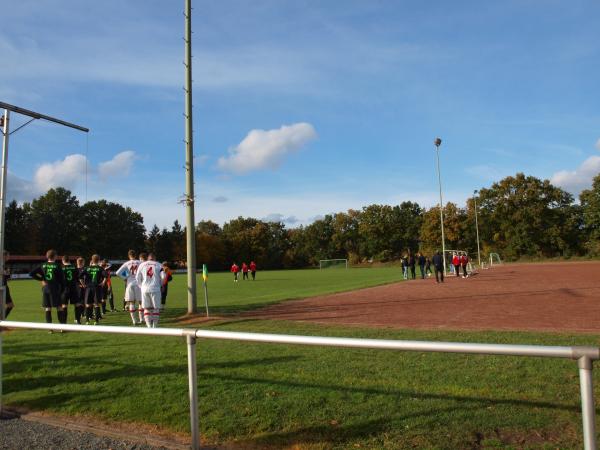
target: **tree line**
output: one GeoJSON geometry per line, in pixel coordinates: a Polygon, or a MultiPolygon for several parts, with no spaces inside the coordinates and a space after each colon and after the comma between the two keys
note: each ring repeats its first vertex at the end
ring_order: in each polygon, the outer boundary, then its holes
{"type": "MultiPolygon", "coordinates": [[[[254,260],[262,269],[297,268],[317,265],[320,259],[347,258],[353,265],[370,261],[394,261],[406,253],[419,251],[430,254],[441,248],[440,217],[439,207],[424,208],[414,202],[407,201],[395,206],[376,204],[327,215],[306,226],[288,228],[281,222],[270,222],[248,217],[239,217],[221,225],[209,220],[198,223],[196,231],[197,262],[208,264],[212,270],[228,269],[231,263],[254,260]]],[[[582,192],[577,203],[571,194],[545,180],[519,173],[480,190],[476,200],[481,248],[483,256],[495,251],[508,260],[530,257],[543,258],[581,256],[600,256],[600,175],[596,176],[591,188],[582,192]]],[[[124,259],[129,248],[144,249],[155,252],[160,259],[183,265],[186,258],[186,230],[176,220],[170,228],[161,229],[155,225],[146,232],[142,215],[128,207],[103,200],[81,203],[71,192],[62,188],[55,188],[31,202],[20,204],[11,201],[6,210],[6,248],[13,254],[43,254],[49,247],[73,255],[90,255],[95,252],[109,258],[124,259]]],[[[475,200],[471,197],[462,208],[450,202],[443,207],[446,249],[466,250],[474,258],[476,253],[475,200]]]]}

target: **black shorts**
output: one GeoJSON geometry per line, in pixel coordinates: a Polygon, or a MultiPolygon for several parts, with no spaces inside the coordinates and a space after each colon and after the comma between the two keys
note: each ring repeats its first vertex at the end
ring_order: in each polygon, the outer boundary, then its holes
{"type": "Polygon", "coordinates": [[[52,289],[45,286],[42,290],[42,307],[47,308],[55,307],[59,307],[62,305],[62,301],[60,293],[57,289],[52,289]]]}
{"type": "Polygon", "coordinates": [[[102,289],[99,285],[94,287],[87,287],[85,291],[85,305],[99,305],[102,300],[102,289]]]}
{"type": "Polygon", "coordinates": [[[64,290],[62,294],[62,300],[63,304],[70,304],[74,305],[80,303],[79,294],[78,290],[76,286],[67,286],[64,290]]]}

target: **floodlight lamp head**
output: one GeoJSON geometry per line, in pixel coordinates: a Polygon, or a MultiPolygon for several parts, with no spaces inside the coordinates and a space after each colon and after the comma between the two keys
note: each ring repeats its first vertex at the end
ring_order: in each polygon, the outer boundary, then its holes
{"type": "Polygon", "coordinates": [[[439,137],[434,140],[434,143],[437,148],[438,147],[441,145],[442,141],[439,137]]]}
{"type": "Polygon", "coordinates": [[[474,190],[474,195],[476,195],[480,192],[478,190],[474,190]]]}

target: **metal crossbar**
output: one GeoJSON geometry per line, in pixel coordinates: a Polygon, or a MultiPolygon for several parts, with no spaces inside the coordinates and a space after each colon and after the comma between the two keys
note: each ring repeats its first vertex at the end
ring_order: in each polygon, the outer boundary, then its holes
{"type": "MultiPolygon", "coordinates": [[[[196,338],[317,346],[379,349],[384,350],[492,355],[557,358],[576,360],[579,368],[583,429],[584,447],[587,450],[596,450],[595,415],[592,374],[593,361],[600,359],[600,348],[588,346],[551,346],[446,342],[368,339],[271,334],[173,328],[137,328],[113,326],[104,326],[84,327],[77,325],[34,323],[25,322],[0,321],[0,329],[22,329],[121,334],[156,336],[185,337],[188,351],[188,363],[190,418],[192,434],[192,449],[196,450],[200,448],[197,387],[196,338]]],[[[0,396],[1,396],[2,367],[0,358],[0,396]]],[[[2,338],[0,333],[0,357],[2,338]]]]}

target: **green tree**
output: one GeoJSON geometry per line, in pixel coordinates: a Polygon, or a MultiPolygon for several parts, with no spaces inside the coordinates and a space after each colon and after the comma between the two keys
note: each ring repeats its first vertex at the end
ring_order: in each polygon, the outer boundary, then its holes
{"type": "Polygon", "coordinates": [[[582,229],[585,240],[585,245],[589,253],[595,256],[600,255],[600,174],[593,178],[592,188],[582,191],[579,197],[580,201],[582,217],[582,229]]]}
{"type": "Polygon", "coordinates": [[[80,209],[81,237],[80,249],[83,255],[89,255],[97,253],[107,258],[117,258],[122,259],[126,258],[129,249],[142,249],[145,241],[145,229],[142,216],[128,207],[104,200],[86,202],[80,209]]]}
{"type": "Polygon", "coordinates": [[[573,208],[573,199],[572,195],[554,186],[548,181],[518,173],[515,177],[509,176],[494,184],[489,188],[480,190],[480,229],[482,238],[489,249],[503,254],[507,259],[514,259],[524,256],[538,256],[542,257],[567,256],[577,250],[573,228],[577,222],[577,208],[573,208]]]}
{"type": "Polygon", "coordinates": [[[86,235],[86,231],[82,232],[80,208],[78,199],[64,188],[59,187],[51,189],[45,194],[31,202],[31,219],[36,230],[32,237],[36,253],[43,254],[47,249],[54,248],[60,253],[67,253],[74,254],[82,250],[83,246],[82,238],[86,235]]]}
{"type": "Polygon", "coordinates": [[[39,253],[33,244],[36,241],[31,238],[37,234],[31,218],[31,210],[30,206],[27,202],[23,206],[19,206],[16,201],[11,201],[6,209],[5,216],[5,224],[6,230],[5,249],[14,254],[24,254],[39,253]]]}

